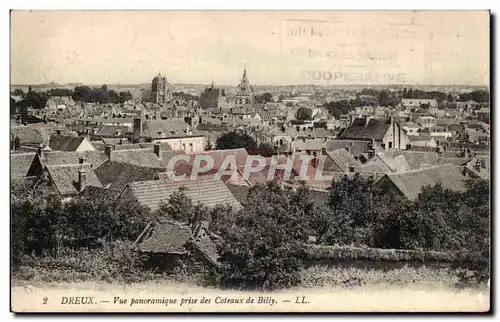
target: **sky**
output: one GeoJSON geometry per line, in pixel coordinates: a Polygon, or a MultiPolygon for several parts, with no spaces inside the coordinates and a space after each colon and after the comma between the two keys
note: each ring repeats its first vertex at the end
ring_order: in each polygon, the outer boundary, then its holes
{"type": "Polygon", "coordinates": [[[176,83],[237,85],[246,66],[251,84],[264,85],[316,84],[323,85],[370,84],[467,85],[488,86],[490,81],[489,44],[489,11],[479,11],[247,11],[11,11],[11,84],[72,83],[99,84],[128,84],[147,83],[160,72],[166,75],[169,82],[176,83]]]}

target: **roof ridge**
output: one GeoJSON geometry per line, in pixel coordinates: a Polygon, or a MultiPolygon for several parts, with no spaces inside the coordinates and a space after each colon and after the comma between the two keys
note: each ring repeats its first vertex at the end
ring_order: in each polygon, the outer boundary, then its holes
{"type": "Polygon", "coordinates": [[[434,166],[425,167],[417,169],[411,169],[409,170],[396,172],[386,174],[389,176],[398,175],[400,174],[413,173],[428,170],[432,169],[450,167],[460,167],[459,165],[455,165],[450,163],[451,164],[432,165],[434,166]]]}

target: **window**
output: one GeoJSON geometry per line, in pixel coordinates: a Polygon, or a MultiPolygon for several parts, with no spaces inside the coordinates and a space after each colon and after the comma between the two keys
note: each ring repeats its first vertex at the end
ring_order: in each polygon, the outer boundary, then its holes
{"type": "Polygon", "coordinates": [[[389,142],[388,144],[388,148],[391,149],[392,147],[392,142],[389,142]]]}
{"type": "Polygon", "coordinates": [[[190,152],[193,152],[193,145],[191,142],[189,145],[190,152]]]}

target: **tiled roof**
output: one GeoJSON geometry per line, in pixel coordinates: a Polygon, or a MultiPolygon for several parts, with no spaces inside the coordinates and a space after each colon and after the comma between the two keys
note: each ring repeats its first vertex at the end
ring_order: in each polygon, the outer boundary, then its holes
{"type": "Polygon", "coordinates": [[[321,140],[296,140],[291,142],[291,146],[293,150],[299,150],[303,151],[308,150],[321,151],[325,146],[325,142],[321,140]]]}
{"type": "Polygon", "coordinates": [[[431,152],[417,151],[399,150],[394,151],[394,156],[404,156],[408,163],[411,169],[418,169],[424,166],[434,165],[438,165],[438,155],[435,150],[431,152]]]}
{"type": "Polygon", "coordinates": [[[161,159],[157,156],[152,148],[141,148],[139,149],[132,149],[120,150],[120,149],[112,151],[110,160],[114,162],[121,163],[125,163],[133,165],[141,166],[159,169],[166,169],[168,161],[172,155],[172,151],[161,149],[161,159]]]}
{"type": "Polygon", "coordinates": [[[14,137],[16,136],[19,137],[21,145],[25,145],[23,144],[32,145],[47,144],[50,135],[58,132],[59,130],[61,134],[67,135],[71,135],[73,133],[64,127],[59,127],[48,124],[27,124],[29,125],[17,126],[12,126],[10,130],[14,137]]]}
{"type": "Polygon", "coordinates": [[[466,189],[465,182],[465,177],[463,174],[463,167],[448,165],[444,165],[403,172],[387,174],[387,176],[400,191],[404,195],[410,200],[415,200],[424,186],[433,186],[438,183],[440,183],[444,189],[450,189],[456,191],[463,191],[466,189]]]}
{"type": "Polygon", "coordinates": [[[153,180],[130,183],[127,185],[131,189],[137,200],[141,205],[149,207],[153,211],[157,210],[162,201],[167,202],[170,195],[182,187],[185,187],[184,194],[195,203],[199,202],[209,207],[212,207],[218,204],[228,204],[239,210],[241,206],[223,182],[219,180],[204,180],[179,182],[167,180],[153,180]]]}
{"type": "Polygon", "coordinates": [[[137,249],[142,252],[173,254],[187,254],[186,244],[192,236],[192,233],[190,227],[184,224],[178,222],[167,220],[155,222],[147,226],[135,244],[137,249]]]}
{"type": "Polygon", "coordinates": [[[59,151],[44,151],[44,157],[40,159],[42,166],[49,165],[57,165],[74,164],[78,164],[80,158],[85,157],[86,161],[84,162],[91,164],[93,168],[97,167],[108,159],[105,153],[100,151],[69,152],[59,151]]]}
{"type": "Polygon", "coordinates": [[[327,139],[326,144],[327,151],[332,151],[347,147],[351,148],[350,149],[350,153],[354,156],[358,156],[365,152],[369,149],[369,142],[364,141],[350,140],[328,140],[327,139]]]}
{"type": "Polygon", "coordinates": [[[102,125],[98,131],[98,132],[94,134],[97,136],[109,136],[113,137],[114,136],[123,136],[126,132],[131,132],[130,127],[126,126],[118,125],[102,125]]]}
{"type": "Polygon", "coordinates": [[[101,183],[89,165],[73,164],[71,165],[57,165],[53,166],[49,165],[46,168],[55,186],[61,195],[70,195],[78,193],[78,171],[82,169],[86,170],[87,178],[87,182],[86,184],[91,186],[102,187],[101,183]]]}
{"type": "Polygon", "coordinates": [[[204,124],[198,124],[196,128],[196,131],[200,131],[217,132],[228,132],[229,130],[229,126],[226,124],[214,124],[206,123],[204,124]]]}
{"type": "Polygon", "coordinates": [[[333,151],[327,151],[327,154],[332,161],[341,169],[345,171],[349,171],[349,169],[346,169],[346,163],[347,163],[349,167],[354,166],[355,171],[361,166],[360,162],[355,159],[345,148],[341,148],[333,151]]]}
{"type": "Polygon", "coordinates": [[[49,139],[48,147],[53,150],[62,151],[73,151],[77,150],[80,145],[85,139],[85,137],[81,137],[69,136],[62,135],[52,134],[49,139]]]}
{"type": "Polygon", "coordinates": [[[189,125],[182,119],[169,119],[165,120],[158,120],[148,121],[144,122],[143,127],[143,131],[142,136],[153,139],[170,138],[180,137],[191,136],[186,130],[189,125]]]}
{"type": "Polygon", "coordinates": [[[155,179],[157,173],[162,170],[134,165],[126,163],[122,163],[107,161],[95,169],[95,173],[104,187],[108,189],[121,191],[128,183],[138,181],[151,180],[155,179]]]}
{"type": "Polygon", "coordinates": [[[378,141],[382,140],[384,136],[387,132],[391,125],[391,121],[389,120],[376,119],[372,118],[368,122],[365,126],[365,120],[362,118],[356,118],[350,126],[348,126],[342,134],[342,138],[347,139],[355,139],[368,140],[373,139],[378,141]]]}
{"type": "Polygon", "coordinates": [[[10,158],[10,173],[12,178],[18,178],[27,176],[28,171],[32,163],[36,153],[11,153],[10,158]]]}
{"type": "Polygon", "coordinates": [[[115,202],[117,198],[119,195],[119,191],[93,186],[87,186],[83,191],[78,194],[79,198],[84,198],[87,200],[103,200],[111,204],[111,203],[115,202]]]}
{"type": "Polygon", "coordinates": [[[248,187],[250,186],[230,184],[230,183],[226,185],[236,199],[240,204],[245,205],[248,194],[250,187],[248,187]]]}

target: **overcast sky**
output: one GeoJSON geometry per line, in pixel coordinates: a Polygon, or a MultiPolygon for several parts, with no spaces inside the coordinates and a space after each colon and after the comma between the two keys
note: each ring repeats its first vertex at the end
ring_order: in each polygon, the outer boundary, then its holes
{"type": "Polygon", "coordinates": [[[371,84],[394,83],[449,85],[489,85],[489,15],[488,11],[434,12],[376,12],[372,11],[354,12],[226,12],[144,11],[140,12],[118,11],[13,11],[11,15],[11,84],[26,84],[79,82],[90,84],[130,84],[148,82],[160,71],[173,83],[190,83],[236,85],[246,64],[251,84],[261,85],[308,84],[371,84]]]}

